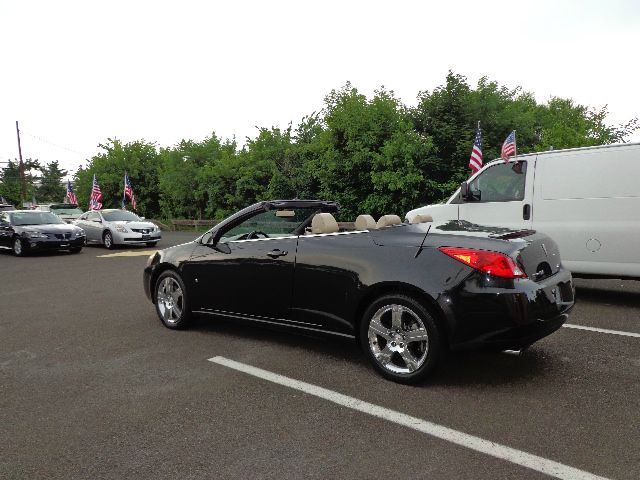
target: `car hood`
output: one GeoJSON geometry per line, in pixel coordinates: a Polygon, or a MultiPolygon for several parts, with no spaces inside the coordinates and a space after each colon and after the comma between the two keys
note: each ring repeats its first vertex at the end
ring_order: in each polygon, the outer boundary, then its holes
{"type": "Polygon", "coordinates": [[[37,225],[21,225],[13,227],[20,232],[29,231],[33,231],[45,233],[69,233],[76,232],[80,229],[74,225],[64,224],[39,224],[37,225]]]}
{"type": "Polygon", "coordinates": [[[155,226],[152,222],[136,221],[116,221],[114,222],[107,222],[116,225],[121,225],[131,229],[147,229],[152,230],[155,226]]]}

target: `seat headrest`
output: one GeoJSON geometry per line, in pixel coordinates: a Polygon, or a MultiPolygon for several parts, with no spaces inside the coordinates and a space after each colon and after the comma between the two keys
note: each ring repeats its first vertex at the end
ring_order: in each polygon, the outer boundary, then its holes
{"type": "Polygon", "coordinates": [[[339,227],[335,219],[332,214],[328,213],[319,213],[314,216],[312,220],[311,227],[311,234],[334,233],[339,231],[339,227]]]}
{"type": "Polygon", "coordinates": [[[399,216],[395,215],[384,215],[377,221],[377,225],[376,225],[378,229],[381,228],[388,226],[395,225],[403,223],[402,222],[399,216]]]}
{"type": "Polygon", "coordinates": [[[372,216],[367,214],[363,214],[358,216],[355,221],[355,230],[367,230],[376,229],[376,222],[372,216]]]}
{"type": "Polygon", "coordinates": [[[415,215],[411,221],[412,224],[423,223],[429,222],[433,222],[433,219],[431,215],[425,214],[417,214],[419,215],[415,215]]]}

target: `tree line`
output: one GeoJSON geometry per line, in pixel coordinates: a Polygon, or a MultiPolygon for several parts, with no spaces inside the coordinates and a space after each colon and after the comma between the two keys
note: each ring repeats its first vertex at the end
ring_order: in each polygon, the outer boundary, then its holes
{"type": "MultiPolygon", "coordinates": [[[[214,133],[202,140],[183,140],[172,147],[160,147],[152,142],[141,140],[125,143],[113,138],[99,146],[101,151],[76,172],[74,179],[75,193],[84,209],[88,203],[94,173],[102,190],[104,208],[121,206],[124,171],[128,171],[141,215],[157,218],[220,218],[262,199],[316,198],[336,200],[343,206],[338,219],[351,220],[361,213],[376,215],[392,213],[400,215],[415,207],[440,201],[449,196],[470,173],[468,163],[478,120],[481,126],[485,162],[498,156],[503,141],[510,131],[517,130],[518,153],[624,142],[638,127],[637,118],[617,127],[605,123],[606,109],[594,110],[567,99],[554,97],[543,103],[537,102],[533,94],[519,88],[511,89],[483,77],[473,88],[464,76],[449,72],[444,84],[431,91],[420,92],[416,106],[407,106],[390,90],[381,87],[369,99],[349,83],[327,94],[322,109],[303,118],[297,126],[261,128],[240,147],[235,139],[221,139],[214,133]]],[[[3,172],[0,194],[15,200],[14,191],[5,188],[5,176],[3,172]]]]}

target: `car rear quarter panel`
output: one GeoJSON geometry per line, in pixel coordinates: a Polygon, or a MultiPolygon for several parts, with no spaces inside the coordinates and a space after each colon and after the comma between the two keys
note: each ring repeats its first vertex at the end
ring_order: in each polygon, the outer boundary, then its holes
{"type": "Polygon", "coordinates": [[[313,318],[324,327],[347,333],[354,333],[364,309],[377,297],[387,293],[400,292],[420,297],[429,308],[438,310],[439,321],[448,321],[446,313],[441,310],[437,302],[442,293],[460,282],[472,272],[471,268],[453,260],[433,248],[419,250],[425,233],[408,242],[406,235],[402,245],[390,236],[385,240],[380,234],[374,238],[370,232],[339,235],[300,237],[294,279],[293,320],[306,321],[313,318]]]}

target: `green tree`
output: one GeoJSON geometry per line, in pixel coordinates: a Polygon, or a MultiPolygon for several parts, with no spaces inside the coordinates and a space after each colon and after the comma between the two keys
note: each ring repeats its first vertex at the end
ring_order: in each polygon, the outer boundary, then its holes
{"type": "MultiPolygon", "coordinates": [[[[158,214],[159,210],[158,154],[155,144],[140,140],[124,144],[116,139],[108,139],[107,143],[98,146],[104,151],[89,159],[87,166],[78,170],[75,176],[75,191],[81,206],[88,206],[89,199],[92,186],[93,175],[95,174],[102,193],[103,208],[120,208],[123,197],[125,171],[127,171],[133,188],[137,203],[137,213],[143,216],[152,217],[158,214]]],[[[126,208],[132,208],[127,200],[126,208]]]]}
{"type": "MultiPolygon", "coordinates": [[[[22,206],[21,190],[20,169],[18,160],[9,160],[6,166],[0,170],[0,195],[4,197],[8,201],[13,204],[20,207],[22,206]]],[[[38,160],[26,159],[24,164],[26,187],[26,200],[30,202],[36,193],[35,182],[37,177],[32,172],[40,170],[40,165],[38,160]]]]}
{"type": "Polygon", "coordinates": [[[45,201],[54,202],[59,202],[64,201],[65,197],[66,188],[63,184],[63,178],[67,175],[68,171],[60,169],[58,161],[53,161],[39,169],[41,173],[40,182],[36,189],[36,197],[41,204],[45,201]]]}

